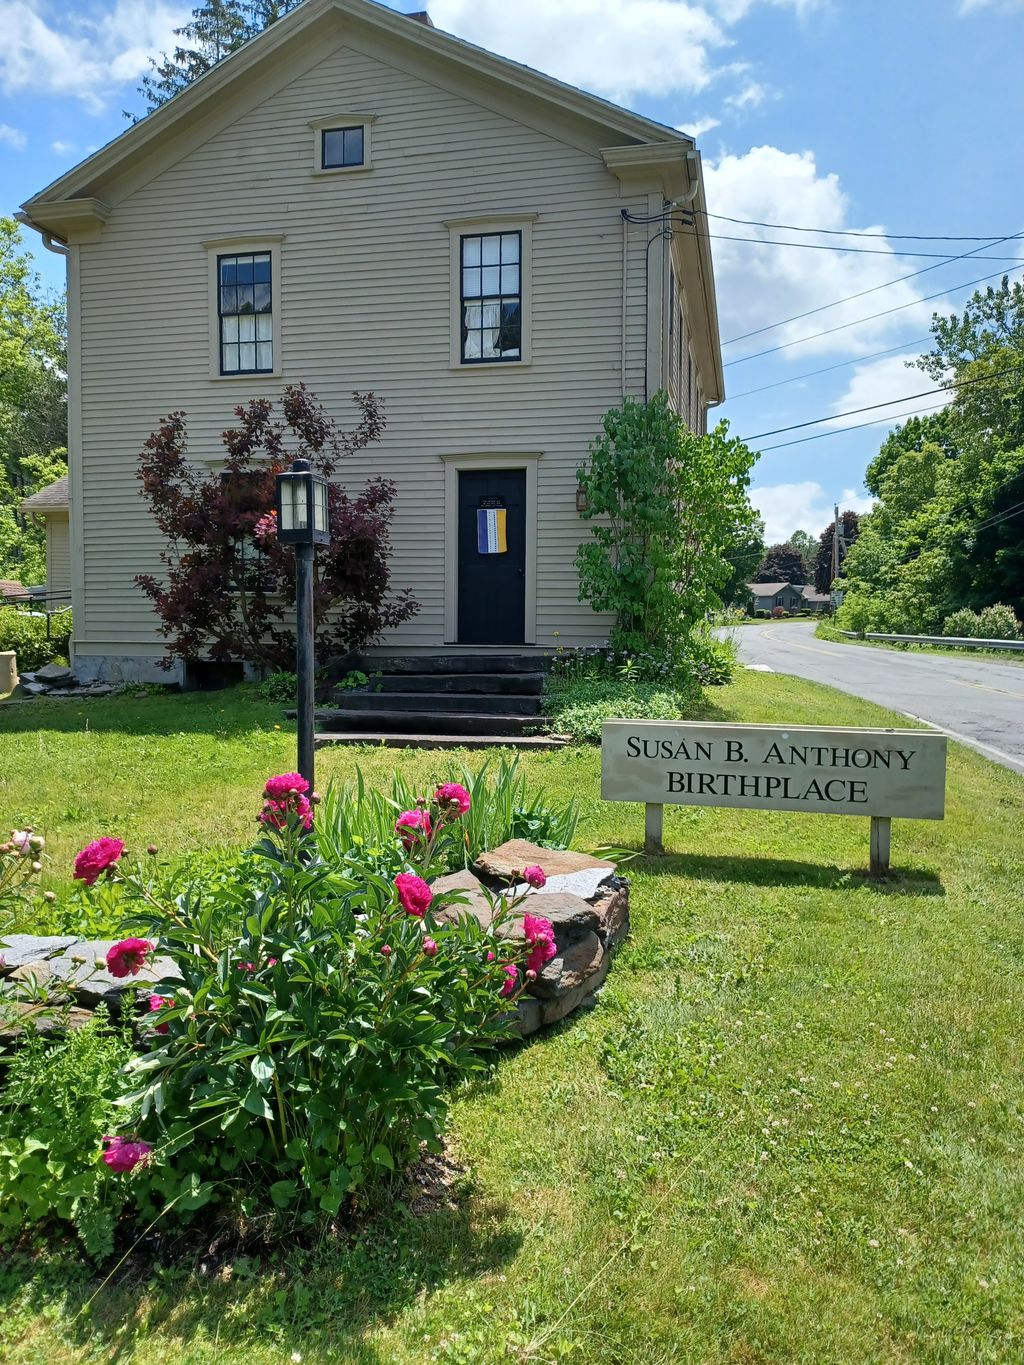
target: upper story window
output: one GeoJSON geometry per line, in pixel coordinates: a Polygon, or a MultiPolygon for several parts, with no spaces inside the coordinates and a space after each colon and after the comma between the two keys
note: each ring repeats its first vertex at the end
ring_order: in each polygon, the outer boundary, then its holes
{"type": "Polygon", "coordinates": [[[523,303],[522,298],[522,231],[466,234],[461,236],[461,361],[472,364],[522,360],[523,303]]]}
{"type": "Polygon", "coordinates": [[[360,167],[364,166],[365,136],[364,124],[354,126],[321,129],[321,170],[360,167]]]}
{"type": "Polygon", "coordinates": [[[243,254],[224,254],[217,257],[220,371],[222,375],[268,373],[274,371],[272,263],[272,254],[268,251],[243,254]]]}
{"type": "Polygon", "coordinates": [[[349,114],[329,115],[312,120],[309,125],[313,132],[314,140],[313,175],[324,176],[371,170],[371,133],[375,116],[368,114],[349,114]]]}

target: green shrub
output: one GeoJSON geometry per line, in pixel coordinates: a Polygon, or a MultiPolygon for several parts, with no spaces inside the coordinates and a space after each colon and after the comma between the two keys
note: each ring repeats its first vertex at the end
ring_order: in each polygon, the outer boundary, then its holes
{"type": "Polygon", "coordinates": [[[960,609],[946,617],[943,623],[942,634],[948,637],[1012,640],[1021,638],[1021,627],[1013,610],[1006,605],[994,604],[977,612],[967,608],[960,609]]]}
{"type": "MultiPolygon", "coordinates": [[[[575,837],[579,811],[574,801],[554,808],[541,793],[530,793],[516,761],[500,758],[496,764],[487,759],[475,772],[459,765],[449,765],[444,772],[444,781],[456,780],[468,790],[472,802],[460,828],[463,836],[459,842],[449,841],[441,851],[444,863],[431,871],[443,872],[467,866],[482,852],[514,838],[524,838],[547,847],[567,848],[575,837]]],[[[334,863],[368,868],[388,878],[402,869],[402,853],[393,836],[396,814],[414,807],[421,795],[400,772],[394,775],[388,794],[369,789],[357,767],[355,781],[332,785],[327,791],[315,826],[321,855],[334,863]]]]}
{"type": "Polygon", "coordinates": [[[111,1179],[100,1159],[101,1139],[127,1117],[116,1103],[125,1090],[123,1069],[133,1055],[127,1033],[110,1029],[102,1008],[82,1027],[55,1044],[29,1030],[10,1061],[0,1098],[0,1241],[8,1242],[31,1224],[53,1218],[72,1223],[89,1255],[99,1260],[112,1252],[115,1221],[126,1196],[126,1188],[111,1179]]]}
{"type": "Polygon", "coordinates": [[[297,694],[297,679],[295,673],[284,670],[279,670],[262,679],[256,686],[257,694],[266,701],[276,704],[286,705],[295,703],[297,694]]]}
{"type": "Polygon", "coordinates": [[[552,717],[555,731],[577,740],[600,741],[603,721],[614,719],[678,720],[692,715],[701,695],[696,683],[682,687],[646,682],[624,682],[613,679],[592,679],[555,685],[550,688],[546,700],[547,710],[552,717]]]}
{"type": "Polygon", "coordinates": [[[19,673],[32,672],[61,657],[67,659],[72,628],[71,611],[67,610],[52,614],[50,618],[50,632],[47,638],[47,618],[14,608],[0,608],[0,651],[16,651],[19,673]]]}
{"type": "Polygon", "coordinates": [[[516,944],[503,941],[500,915],[486,931],[472,914],[444,915],[456,893],[435,897],[418,874],[448,863],[447,847],[464,843],[467,813],[437,794],[410,809],[417,822],[429,815],[429,838],[406,833],[403,847],[391,811],[391,842],[402,851],[407,880],[322,856],[306,825],[314,813],[295,774],[267,783],[261,839],[230,876],[179,881],[173,897],[157,892],[143,871],[121,871],[117,850],[105,856],[135,907],[133,955],[152,947],[173,959],[178,975],[155,984],[150,1050],[128,1066],[140,1114],[130,1136],[131,1192],[147,1222],[160,1211],[186,1217],[213,1203],[247,1217],[279,1215],[288,1225],[309,1224],[392,1180],[425,1144],[437,1151],[446,1118],[445,1087],[481,1069],[485,1050],[510,1034],[509,1008],[526,982],[524,957],[554,952],[553,932],[516,944]]]}

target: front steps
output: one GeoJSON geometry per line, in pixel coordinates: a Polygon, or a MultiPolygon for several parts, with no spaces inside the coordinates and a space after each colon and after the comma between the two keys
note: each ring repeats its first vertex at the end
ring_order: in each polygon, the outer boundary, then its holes
{"type": "Polygon", "coordinates": [[[360,670],[369,675],[369,682],[360,688],[335,687],[327,703],[317,708],[316,745],[347,744],[380,744],[393,747],[452,748],[511,747],[526,750],[561,748],[566,741],[550,734],[550,721],[542,712],[542,697],[547,660],[525,655],[440,655],[362,660],[360,670]]]}

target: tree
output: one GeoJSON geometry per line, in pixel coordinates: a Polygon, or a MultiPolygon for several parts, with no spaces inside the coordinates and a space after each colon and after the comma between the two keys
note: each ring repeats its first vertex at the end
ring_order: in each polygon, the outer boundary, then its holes
{"type": "Polygon", "coordinates": [[[148,102],[148,113],[153,111],[204,74],[220,61],[296,6],[302,0],[207,0],[193,10],[191,19],[173,32],[181,41],[170,55],[163,53],[159,63],[151,59],[151,72],[144,76],[139,91],[148,102]]]}
{"type": "Polygon", "coordinates": [[[615,613],[611,642],[616,650],[680,662],[692,633],[721,602],[721,593],[730,576],[729,550],[753,530],[757,519],[746,492],[755,455],[736,438],[729,439],[726,422],[704,437],[688,431],[662,391],[646,404],[630,399],[604,416],[602,434],[591,443],[589,464],[576,474],[586,503],[582,516],[593,523],[591,538],[580,546],[577,557],[581,601],[588,601],[595,611],[615,613]]]}
{"type": "Polygon", "coordinates": [[[934,348],[915,363],[937,383],[956,381],[951,402],[940,414],[912,419],[889,434],[867,472],[865,481],[878,500],[873,512],[861,520],[859,539],[843,568],[841,621],[854,627],[927,634],[939,628],[947,616],[963,608],[978,612],[996,603],[1006,603],[1024,621],[1024,287],[1004,280],[998,287],[976,292],[959,316],[933,318],[934,348]]]}
{"type": "MultiPolygon", "coordinates": [[[[839,576],[833,574],[834,535],[836,522],[832,521],[822,532],[815,545],[814,554],[810,561],[813,566],[813,581],[816,592],[829,594],[834,577],[839,576]]],[[[839,563],[842,563],[859,532],[859,516],[855,511],[847,510],[840,513],[839,522],[840,530],[839,563]]]]}
{"type": "MultiPolygon", "coordinates": [[[[345,457],[379,439],[385,420],[373,394],[352,394],[361,417],[353,432],[342,432],[303,384],[285,386],[278,420],[273,402],[258,398],[235,410],[240,425],[221,434],[226,456],[222,472],[205,477],[188,464],[185,414],[172,412],[146,441],[138,466],[142,491],[168,544],[160,557],[166,569],[166,584],[145,573],[134,580],[155,605],[170,659],[194,660],[204,654],[217,661],[249,661],[271,669],[294,669],[294,561],[292,549],[277,539],[274,476],[299,455],[329,480],[345,457]]],[[[418,605],[407,591],[390,591],[389,532],[395,485],[376,477],[355,497],[333,482],[329,486],[330,544],[317,553],[314,592],[314,624],[319,657],[361,649],[416,613],[418,605]]]]}
{"type": "Polygon", "coordinates": [[[723,602],[728,606],[740,606],[747,608],[752,606],[752,598],[746,586],[752,579],[765,554],[764,524],[760,516],[755,515],[752,523],[737,525],[726,555],[730,568],[729,574],[720,591],[723,602]]]}
{"type": "Polygon", "coordinates": [[[66,345],[63,300],[45,296],[23,245],[19,226],[12,218],[0,217],[0,576],[31,583],[45,578],[45,529],[32,518],[22,518],[16,508],[23,499],[66,472],[66,345]]]}
{"type": "Polygon", "coordinates": [[[796,529],[788,538],[786,543],[790,544],[800,553],[805,565],[805,569],[810,570],[817,552],[818,544],[816,538],[809,533],[801,529],[796,529]]]}
{"type": "Polygon", "coordinates": [[[809,574],[800,551],[790,542],[769,546],[751,582],[786,582],[799,586],[809,582],[809,574]]]}

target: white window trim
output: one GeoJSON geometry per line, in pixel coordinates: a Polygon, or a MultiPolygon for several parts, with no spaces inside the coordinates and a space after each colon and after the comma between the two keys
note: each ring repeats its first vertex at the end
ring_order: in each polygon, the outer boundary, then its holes
{"type": "Polygon", "coordinates": [[[450,368],[464,373],[479,372],[492,374],[496,371],[515,370],[532,364],[532,335],[533,313],[532,286],[532,228],[538,217],[536,213],[497,213],[488,215],[445,220],[444,226],[450,231],[450,368]],[[491,363],[469,363],[462,360],[461,329],[461,236],[505,232],[518,231],[521,235],[520,283],[522,324],[520,358],[491,363]]]}
{"type": "Polygon", "coordinates": [[[257,234],[242,234],[204,240],[201,244],[207,255],[209,331],[209,379],[220,382],[262,382],[282,375],[282,338],[283,334],[281,300],[281,247],[286,235],[277,231],[257,234]],[[272,370],[255,373],[222,373],[220,363],[219,285],[218,257],[235,252],[246,254],[252,252],[270,253],[271,259],[271,314],[273,321],[273,352],[274,364],[272,370]]]}
{"type": "MultiPolygon", "coordinates": [[[[538,464],[543,452],[527,452],[472,454],[447,454],[440,457],[444,465],[445,509],[445,570],[444,637],[446,644],[458,644],[458,564],[459,472],[464,471],[496,469],[526,470],[526,509],[524,582],[524,645],[535,645],[537,638],[537,480],[538,464]]],[[[477,651],[485,651],[488,646],[479,646],[477,651]]]]}
{"type": "Polygon", "coordinates": [[[375,115],[346,113],[322,117],[310,121],[308,126],[313,130],[314,146],[312,175],[318,177],[357,174],[372,170],[371,128],[376,119],[375,115]],[[323,166],[323,135],[324,130],[363,127],[363,163],[355,166],[327,167],[323,166]]]}

